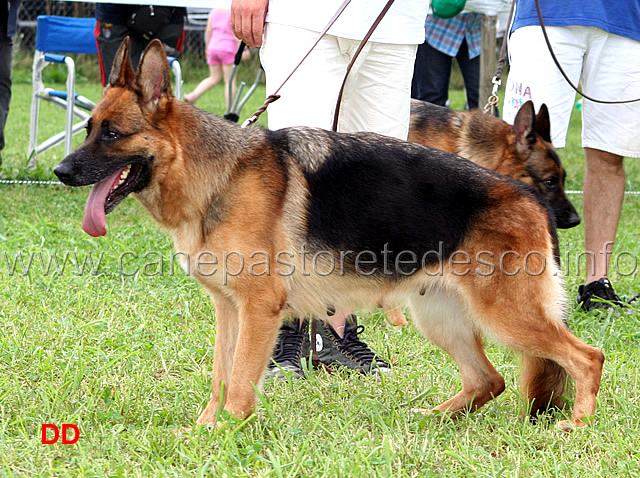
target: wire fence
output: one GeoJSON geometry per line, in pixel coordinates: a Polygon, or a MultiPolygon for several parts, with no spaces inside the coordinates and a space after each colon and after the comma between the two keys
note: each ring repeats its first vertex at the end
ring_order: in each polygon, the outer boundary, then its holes
{"type": "MultiPolygon", "coordinates": [[[[0,179],[0,184],[9,185],[46,185],[61,186],[64,184],[59,181],[32,180],[0,179]]],[[[578,190],[565,190],[566,194],[571,195],[582,195],[584,191],[578,190]]],[[[624,195],[631,196],[640,196],[640,191],[625,191],[624,195]]]]}

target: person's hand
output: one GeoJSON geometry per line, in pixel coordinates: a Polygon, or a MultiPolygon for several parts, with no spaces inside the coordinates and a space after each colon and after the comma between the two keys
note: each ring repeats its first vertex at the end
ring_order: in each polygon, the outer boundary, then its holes
{"type": "Polygon", "coordinates": [[[244,42],[247,46],[253,48],[261,46],[266,14],[268,6],[268,0],[232,0],[230,21],[232,30],[235,36],[244,42]]]}

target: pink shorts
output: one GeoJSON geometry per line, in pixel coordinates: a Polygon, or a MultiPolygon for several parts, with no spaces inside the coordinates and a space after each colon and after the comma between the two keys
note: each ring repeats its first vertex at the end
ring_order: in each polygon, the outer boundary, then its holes
{"type": "Polygon", "coordinates": [[[207,65],[218,65],[222,64],[224,65],[231,64],[234,62],[236,51],[220,50],[209,50],[207,53],[207,65]]]}

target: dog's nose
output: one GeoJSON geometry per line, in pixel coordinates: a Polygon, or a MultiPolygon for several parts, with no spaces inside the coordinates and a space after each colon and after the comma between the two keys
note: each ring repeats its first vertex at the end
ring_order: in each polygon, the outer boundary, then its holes
{"type": "Polygon", "coordinates": [[[577,212],[574,210],[556,218],[557,220],[557,227],[560,229],[569,229],[575,227],[581,223],[581,219],[577,212]]]}
{"type": "Polygon", "coordinates": [[[73,169],[71,164],[67,162],[63,161],[55,167],[53,171],[55,175],[59,178],[62,183],[67,184],[72,180],[73,176],[73,169]]]}
{"type": "Polygon", "coordinates": [[[581,221],[581,219],[577,212],[575,212],[569,217],[568,222],[568,227],[566,228],[571,228],[579,225],[581,221]]]}

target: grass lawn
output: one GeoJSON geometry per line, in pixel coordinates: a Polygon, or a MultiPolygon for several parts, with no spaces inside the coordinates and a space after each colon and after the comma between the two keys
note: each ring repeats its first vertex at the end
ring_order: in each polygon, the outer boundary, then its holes
{"type": "MultiPolygon", "coordinates": [[[[640,476],[640,310],[632,307],[629,314],[584,314],[569,307],[570,328],[586,342],[603,349],[607,358],[593,427],[568,434],[555,430],[553,416],[532,424],[519,418],[523,404],[517,388],[518,359],[504,348],[489,345],[487,354],[508,383],[505,393],[479,411],[444,423],[411,413],[411,407],[434,407],[460,389],[459,373],[447,355],[424,340],[411,325],[398,332],[387,328],[380,313],[363,314],[364,339],[395,367],[393,375],[379,379],[342,371],[331,374],[310,371],[308,379],[266,383],[257,416],[245,422],[227,420],[220,427],[178,436],[171,431],[191,426],[209,397],[216,312],[204,291],[173,264],[171,242],[133,199],[126,199],[108,218],[108,235],[96,240],[80,230],[88,188],[72,189],[58,186],[0,185],[0,476],[285,476],[368,477],[467,476],[579,477],[640,476]],[[76,444],[41,444],[41,424],[76,424],[81,435],[76,444]]],[[[37,171],[26,170],[30,86],[27,81],[16,81],[0,177],[53,180],[52,169],[62,158],[62,145],[40,155],[37,171]]],[[[617,267],[611,278],[622,296],[640,293],[635,268],[640,245],[639,195],[626,197],[616,249],[617,267]]],[[[559,232],[566,283],[572,301],[582,277],[583,228],[559,232]]],[[[568,146],[561,154],[569,174],[567,189],[581,189],[583,165],[578,116],[571,127],[568,146]]],[[[62,111],[43,105],[42,137],[55,132],[62,122],[62,111]]],[[[202,99],[198,106],[220,114],[224,111],[221,86],[202,99]]],[[[634,161],[628,161],[628,189],[640,191],[640,172],[634,161]]],[[[241,114],[243,120],[261,104],[265,89],[258,90],[241,114]]],[[[77,89],[90,98],[98,98],[101,87],[85,81],[77,89]]],[[[460,109],[463,101],[461,92],[453,92],[452,105],[460,109]]],[[[199,78],[193,78],[184,87],[188,92],[199,78]]],[[[579,211],[581,196],[572,196],[579,211]]]]}

